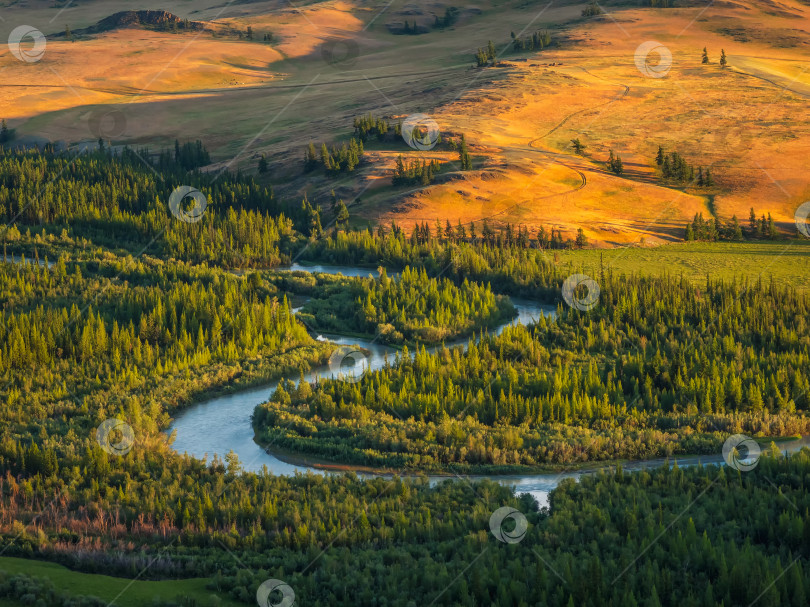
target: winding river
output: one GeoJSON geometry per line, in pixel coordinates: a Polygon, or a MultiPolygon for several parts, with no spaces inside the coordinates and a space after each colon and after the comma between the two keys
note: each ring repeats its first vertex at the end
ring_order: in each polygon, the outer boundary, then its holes
{"type": "MultiPolygon", "coordinates": [[[[173,449],[200,458],[217,456],[222,459],[230,450],[235,452],[245,470],[259,471],[265,468],[271,473],[281,475],[309,472],[323,474],[328,472],[320,468],[283,461],[254,442],[254,435],[250,416],[257,405],[268,400],[276,387],[277,381],[269,384],[210,399],[191,406],[178,413],[167,431],[175,434],[173,449]]],[[[517,493],[530,493],[542,507],[548,505],[548,494],[563,478],[577,478],[583,474],[593,473],[597,468],[586,471],[575,471],[552,474],[474,476],[464,477],[470,480],[488,478],[513,487],[517,493]]],[[[386,355],[391,361],[398,350],[368,340],[330,335],[318,336],[340,345],[362,347],[370,353],[367,364],[370,371],[384,366],[386,355]]],[[[528,324],[542,315],[555,316],[555,307],[529,301],[511,298],[519,314],[514,320],[497,328],[494,332],[501,332],[504,327],[517,323],[528,324]]],[[[335,266],[302,266],[294,264],[286,269],[339,274],[352,277],[376,275],[376,271],[362,268],[335,266]]],[[[714,456],[686,457],[678,458],[679,465],[723,462],[721,454],[714,456]]],[[[661,466],[666,460],[656,459],[625,464],[625,469],[633,470],[661,466]]],[[[318,377],[327,377],[333,375],[327,365],[313,370],[305,376],[309,382],[318,377]]],[[[810,445],[810,436],[786,445],[790,451],[810,445]]],[[[446,480],[447,476],[430,476],[430,482],[446,480]]],[[[464,339],[447,345],[465,345],[468,340],[464,339]]]]}

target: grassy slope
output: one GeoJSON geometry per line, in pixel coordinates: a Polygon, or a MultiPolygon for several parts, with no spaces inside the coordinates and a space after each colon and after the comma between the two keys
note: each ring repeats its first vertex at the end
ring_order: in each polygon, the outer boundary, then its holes
{"type": "MultiPolygon", "coordinates": [[[[267,153],[271,161],[270,176],[280,197],[295,200],[306,187],[311,200],[325,205],[332,187],[348,202],[361,195],[350,211],[360,222],[395,219],[406,228],[420,220],[506,221],[558,227],[570,235],[581,225],[593,242],[608,244],[679,239],[684,222],[697,212],[711,213],[705,195],[715,194],[715,209],[724,220],[735,214],[744,221],[751,205],[760,213],[772,212],[781,230],[791,231],[794,209],[810,195],[810,182],[801,163],[810,147],[806,116],[810,77],[800,70],[810,53],[800,33],[808,31],[810,8],[796,0],[786,0],[784,13],[775,14],[764,1],[671,9],[612,9],[613,15],[580,20],[581,3],[543,8],[545,3],[492,0],[448,30],[416,36],[392,36],[385,25],[411,16],[395,5],[375,20],[380,8],[360,0],[353,2],[316,2],[298,11],[259,1],[242,7],[240,16],[219,20],[232,26],[273,32],[278,41],[271,45],[220,37],[123,30],[80,41],[49,40],[46,60],[23,65],[0,48],[4,77],[12,84],[50,83],[52,88],[7,87],[0,95],[0,112],[22,133],[75,141],[95,139],[86,126],[94,104],[117,104],[127,115],[125,139],[165,144],[177,138],[203,137],[218,161],[238,156],[235,166],[254,171],[257,153],[267,153]],[[342,183],[302,174],[299,155],[307,142],[346,137],[353,116],[370,111],[381,114],[431,113],[445,132],[466,132],[479,166],[487,169],[412,196],[390,188],[387,176],[401,147],[375,151],[357,176],[342,183]],[[562,44],[512,64],[512,68],[470,69],[475,46],[509,41],[509,31],[551,27],[562,44]],[[712,191],[679,191],[659,186],[650,166],[658,144],[681,151],[691,163],[712,165],[718,186],[712,191]],[[658,40],[673,52],[673,67],[666,78],[644,78],[633,63],[634,50],[644,40],[658,40]],[[329,66],[321,58],[320,43],[331,35],[353,38],[360,45],[355,65],[329,66]],[[610,148],[623,155],[627,178],[606,174],[602,165],[610,148]],[[569,140],[578,136],[587,146],[587,158],[573,156],[569,140]],[[723,71],[716,63],[721,47],[729,54],[729,68],[723,71]],[[107,61],[123,67],[112,77],[102,70],[107,61]],[[712,64],[700,64],[700,49],[708,46],[712,64]]],[[[75,30],[121,7],[91,2],[60,15],[59,26],[46,21],[60,10],[55,6],[38,13],[15,4],[6,23],[31,21],[51,34],[66,22],[75,30]]],[[[171,2],[165,8],[199,20],[217,16],[214,0],[195,0],[189,5],[171,2]]],[[[434,8],[426,8],[419,19],[430,23],[434,8]]]]}
{"type": "Polygon", "coordinates": [[[773,278],[775,282],[792,286],[801,290],[808,289],[806,277],[810,274],[810,241],[793,241],[778,242],[714,243],[698,242],[668,245],[650,248],[633,247],[620,249],[569,251],[551,251],[547,254],[558,263],[570,265],[572,271],[582,269],[594,277],[598,277],[601,257],[605,268],[610,268],[616,272],[639,272],[649,275],[657,275],[667,272],[674,275],[683,275],[698,283],[704,282],[707,274],[713,278],[734,279],[746,278],[751,281],[761,278],[766,281],[773,278]]]}
{"type": "MultiPolygon", "coordinates": [[[[208,578],[199,578],[180,580],[156,581],[131,580],[103,575],[74,572],[58,564],[10,557],[0,557],[0,569],[12,574],[24,574],[29,576],[47,578],[59,589],[74,595],[94,596],[110,602],[119,607],[139,607],[150,604],[155,596],[165,600],[174,600],[179,593],[193,597],[202,605],[208,604],[209,597],[218,596],[223,607],[236,606],[240,604],[223,595],[213,593],[206,589],[208,578]]],[[[17,602],[0,599],[0,607],[17,606],[17,602]]]]}

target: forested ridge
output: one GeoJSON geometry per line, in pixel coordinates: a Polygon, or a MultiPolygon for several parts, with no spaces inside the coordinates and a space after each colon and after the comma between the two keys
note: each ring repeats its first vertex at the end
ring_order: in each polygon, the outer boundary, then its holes
{"type": "MultiPolygon", "coordinates": [[[[268,288],[219,270],[143,258],[135,260],[114,258],[71,264],[60,258],[50,270],[47,266],[0,264],[0,391],[4,404],[0,412],[3,422],[2,440],[7,449],[11,443],[30,447],[32,442],[67,466],[76,455],[77,441],[89,445],[90,431],[106,417],[121,415],[143,436],[152,436],[167,425],[169,413],[208,391],[233,383],[263,381],[325,361],[330,348],[311,339],[304,327],[295,321],[287,303],[268,288]],[[36,418],[36,431],[30,424],[36,418]]],[[[15,461],[14,470],[37,472],[15,461]]]]}
{"type": "Polygon", "coordinates": [[[311,297],[297,313],[297,319],[317,331],[344,333],[350,332],[373,336],[378,342],[398,344],[404,342],[437,343],[467,335],[481,328],[495,326],[510,319],[517,313],[507,297],[495,295],[488,286],[464,280],[458,287],[450,279],[430,277],[425,270],[406,268],[395,278],[389,278],[384,268],[379,268],[380,278],[348,278],[325,274],[312,274],[301,272],[290,275],[283,273],[273,273],[267,278],[284,290],[311,297]]]}
{"type": "Polygon", "coordinates": [[[295,588],[297,600],[314,605],[387,605],[409,607],[420,604],[469,605],[631,606],[636,605],[715,607],[750,603],[758,597],[762,605],[802,607],[810,590],[808,569],[810,450],[788,458],[765,455],[750,473],[715,467],[662,468],[628,474],[619,469],[562,482],[550,496],[551,510],[538,510],[531,498],[513,498],[509,489],[490,482],[448,481],[432,488],[422,481],[306,476],[294,478],[235,473],[235,469],[139,451],[104,466],[103,452],[61,476],[39,474],[20,483],[3,480],[6,520],[25,520],[47,505],[37,524],[38,533],[21,532],[9,553],[45,556],[90,571],[135,575],[151,560],[148,577],[211,575],[211,586],[247,604],[253,603],[257,586],[268,578],[282,579],[295,588]],[[494,509],[507,504],[525,514],[529,531],[519,544],[501,544],[489,532],[489,518],[494,509]],[[53,500],[53,487],[59,487],[58,500],[53,500]]]}
{"type": "Polygon", "coordinates": [[[147,248],[149,253],[170,256],[189,261],[215,263],[229,267],[278,265],[289,251],[284,248],[296,237],[292,220],[283,214],[271,191],[247,177],[230,173],[208,174],[190,169],[201,152],[185,152],[179,146],[175,156],[165,152],[155,158],[146,150],[124,149],[119,156],[103,149],[81,155],[53,150],[18,152],[0,150],[0,221],[16,224],[9,234],[4,228],[4,239],[13,242],[16,234],[30,226],[50,225],[54,231],[63,227],[100,245],[115,248],[123,246],[135,253],[147,248]],[[167,212],[167,202],[173,189],[181,185],[193,186],[205,194],[208,201],[206,211],[199,223],[187,224],[179,221],[167,212]]]}
{"type": "Polygon", "coordinates": [[[585,313],[561,305],[556,320],[541,318],[533,328],[516,327],[463,348],[445,349],[432,355],[421,349],[412,357],[406,352],[384,369],[368,374],[358,384],[327,379],[310,392],[278,390],[270,401],[256,410],[255,423],[264,440],[291,449],[352,463],[399,468],[475,470],[591,461],[597,459],[644,458],[673,454],[717,452],[725,437],[738,432],[784,436],[807,432],[810,349],[807,296],[770,284],[732,284],[710,281],[701,289],[682,279],[615,276],[609,272],[602,276],[600,306],[585,313]]]}

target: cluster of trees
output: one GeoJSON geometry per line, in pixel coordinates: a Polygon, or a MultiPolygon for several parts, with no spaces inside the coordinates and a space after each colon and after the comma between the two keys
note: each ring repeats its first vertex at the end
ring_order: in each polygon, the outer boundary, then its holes
{"type": "Polygon", "coordinates": [[[420,348],[412,358],[407,351],[381,370],[366,374],[360,382],[322,381],[305,400],[276,400],[263,405],[261,437],[284,448],[356,464],[440,470],[508,469],[604,459],[653,457],[681,453],[718,453],[726,436],[737,433],[789,436],[809,431],[807,412],[810,381],[806,344],[810,338],[810,325],[803,320],[810,306],[808,296],[759,282],[739,284],[709,281],[701,289],[683,279],[605,275],[598,279],[601,290],[599,306],[586,314],[558,305],[556,319],[541,318],[534,327],[515,327],[467,346],[430,353],[420,348]]]}
{"type": "Polygon", "coordinates": [[[412,159],[409,161],[404,161],[401,154],[397,159],[392,181],[393,185],[397,186],[404,185],[420,185],[427,186],[434,182],[436,175],[440,168],[440,164],[438,160],[427,161],[427,160],[412,159]]]}
{"type": "Polygon", "coordinates": [[[694,184],[700,187],[714,187],[714,181],[709,166],[704,170],[702,166],[698,166],[696,171],[694,166],[690,164],[676,151],[667,154],[661,145],[655,158],[663,179],[677,182],[683,184],[694,184]]]}
{"type": "Polygon", "coordinates": [[[429,32],[428,29],[417,24],[416,20],[414,20],[412,25],[408,20],[405,20],[402,28],[393,32],[409,35],[416,35],[429,32]]]}
{"type": "Polygon", "coordinates": [[[486,48],[478,48],[475,58],[477,67],[482,67],[490,64],[490,63],[494,65],[497,58],[496,50],[493,42],[490,40],[486,48]]]}
{"type": "MultiPolygon", "coordinates": [[[[276,353],[278,358],[269,357],[266,369],[284,359],[284,354],[294,348],[303,355],[308,347],[315,360],[323,355],[323,349],[310,339],[305,329],[294,321],[286,301],[254,279],[238,278],[220,270],[191,269],[176,262],[169,264],[154,260],[102,260],[68,264],[62,256],[55,264],[0,265],[0,298],[15,306],[0,313],[0,376],[4,382],[4,420],[13,425],[20,423],[19,410],[35,402],[53,400],[45,409],[70,410],[76,405],[68,395],[102,395],[106,389],[126,388],[110,403],[132,398],[132,407],[138,407],[136,398],[125,394],[132,388],[184,379],[204,370],[234,364],[260,354],[276,353]]],[[[177,403],[188,402],[188,395],[175,394],[170,401],[177,403]]],[[[210,379],[199,380],[199,390],[210,384],[210,379]]],[[[160,420],[160,414],[154,413],[153,423],[160,420]]]]}
{"type": "MultiPolygon", "coordinates": [[[[547,47],[551,44],[551,34],[544,30],[535,32],[529,36],[522,38],[517,37],[515,33],[511,31],[512,45],[513,51],[520,52],[541,50],[547,47]]],[[[483,67],[489,65],[495,65],[497,58],[496,47],[490,39],[486,48],[478,48],[477,52],[475,56],[477,67],[483,67]]]]}
{"type": "MultiPolygon", "coordinates": [[[[200,140],[193,142],[185,142],[182,144],[176,139],[174,151],[174,163],[187,171],[210,164],[210,156],[200,140]]],[[[167,169],[171,170],[171,165],[161,156],[158,160],[158,167],[162,169],[167,169]]]]}
{"type": "Polygon", "coordinates": [[[311,141],[305,153],[304,164],[305,171],[310,171],[320,166],[324,168],[327,174],[335,176],[343,172],[352,172],[361,161],[364,152],[363,139],[357,140],[352,136],[348,146],[344,142],[341,147],[333,145],[330,150],[324,142],[321,146],[320,155],[316,152],[315,146],[311,141]]]}
{"type": "Polygon", "coordinates": [[[603,11],[597,2],[594,1],[589,4],[582,10],[581,15],[585,17],[597,16],[603,14],[603,11]]]}
{"type": "Polygon", "coordinates": [[[496,326],[510,319],[516,312],[506,296],[495,296],[489,287],[478,283],[466,281],[457,286],[451,279],[431,277],[424,269],[413,269],[406,267],[394,281],[388,277],[384,268],[379,268],[380,278],[350,278],[326,275],[275,275],[274,282],[283,290],[311,296],[296,317],[309,327],[321,332],[355,333],[374,336],[383,343],[419,342],[433,344],[471,334],[480,329],[496,326]]]}
{"type": "MultiPolygon", "coordinates": [[[[174,152],[165,151],[153,156],[146,150],[125,149],[119,153],[100,150],[80,155],[55,151],[50,145],[42,150],[0,150],[0,220],[20,226],[43,226],[44,231],[58,233],[63,229],[89,239],[96,244],[138,252],[148,243],[150,253],[171,256],[187,261],[216,263],[227,267],[242,267],[276,265],[289,258],[289,248],[295,246],[297,238],[292,221],[285,216],[272,191],[248,176],[226,172],[210,175],[186,168],[208,162],[207,153],[197,142],[175,146],[174,152]],[[168,202],[171,192],[179,183],[195,187],[206,196],[208,205],[199,222],[191,224],[178,221],[169,211],[168,202]]],[[[10,231],[5,240],[14,238],[10,231]]]]}
{"type": "Polygon", "coordinates": [[[710,241],[741,241],[747,239],[776,239],[778,235],[774,220],[769,212],[767,217],[763,214],[758,219],[753,208],[750,208],[749,221],[747,228],[742,228],[735,214],[725,225],[721,225],[720,220],[716,218],[704,219],[702,213],[696,214],[692,222],[686,226],[685,240],[689,241],[695,240],[710,241]]]}
{"type": "Polygon", "coordinates": [[[767,214],[767,218],[763,213],[758,220],[755,211],[751,207],[749,214],[748,234],[750,238],[771,239],[775,239],[778,235],[775,223],[770,213],[767,214]]]}
{"type": "Polygon", "coordinates": [[[401,122],[391,125],[388,120],[374,116],[371,112],[367,115],[355,118],[353,123],[354,129],[354,133],[361,142],[366,142],[372,135],[381,141],[386,138],[393,126],[394,135],[401,136],[401,122]]]}
{"type": "Polygon", "coordinates": [[[445,13],[441,19],[438,15],[435,15],[433,27],[436,29],[442,29],[450,27],[455,24],[460,14],[460,10],[456,7],[446,7],[445,13]]]}
{"type": "MultiPolygon", "coordinates": [[[[726,67],[728,62],[727,63],[727,58],[724,49],[721,49],[721,53],[719,63],[722,68],[726,67]]],[[[704,47],[702,54],[702,64],[709,64],[710,62],[707,47],[704,47]]]]}
{"type": "Polygon", "coordinates": [[[523,51],[529,51],[542,50],[551,45],[551,34],[546,30],[539,30],[524,38],[518,38],[513,31],[511,33],[513,50],[520,52],[523,51]]]}
{"type": "MultiPolygon", "coordinates": [[[[412,245],[422,244],[467,243],[496,248],[525,248],[533,247],[551,249],[573,248],[577,244],[586,244],[587,240],[580,228],[576,242],[570,239],[563,240],[562,232],[551,227],[550,235],[542,225],[533,239],[527,226],[507,223],[502,228],[497,230],[491,227],[485,218],[482,222],[480,236],[474,222],[462,225],[459,219],[455,229],[447,219],[443,229],[440,221],[436,220],[435,231],[431,231],[430,225],[426,222],[416,224],[407,241],[412,245]]],[[[393,223],[391,229],[392,235],[405,241],[404,233],[393,223]]],[[[383,231],[380,227],[377,232],[381,237],[383,231]]]]}
{"type": "MultiPolygon", "coordinates": [[[[155,30],[163,32],[169,31],[173,33],[178,33],[179,30],[190,31],[198,27],[192,27],[192,23],[187,19],[181,19],[171,14],[168,18],[159,20],[155,26],[155,30]]],[[[69,40],[73,41],[73,34],[68,26],[66,26],[65,37],[69,40]]],[[[146,28],[146,24],[143,24],[146,28]]]]}

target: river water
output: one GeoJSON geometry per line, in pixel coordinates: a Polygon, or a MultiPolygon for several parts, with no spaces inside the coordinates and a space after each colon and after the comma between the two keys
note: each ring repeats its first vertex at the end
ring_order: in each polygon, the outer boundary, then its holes
{"type": "MultiPolygon", "coordinates": [[[[210,399],[193,405],[177,413],[167,432],[175,432],[174,450],[200,458],[217,456],[221,459],[231,450],[235,452],[245,470],[259,471],[265,468],[273,474],[282,475],[309,472],[321,474],[328,473],[320,468],[283,461],[254,442],[254,434],[251,422],[251,416],[256,406],[268,400],[277,386],[277,381],[269,384],[210,399]]],[[[548,505],[548,495],[563,478],[573,478],[594,472],[597,468],[586,472],[574,471],[555,474],[505,475],[482,476],[478,475],[462,477],[471,480],[486,478],[514,487],[517,493],[530,493],[542,507],[548,505]]],[[[361,347],[369,353],[367,363],[369,371],[381,368],[387,359],[392,362],[398,350],[369,340],[325,334],[320,337],[336,344],[361,347]]],[[[555,307],[512,298],[519,315],[514,320],[497,328],[494,332],[499,333],[504,327],[517,323],[527,324],[537,319],[540,315],[555,316],[555,307]]],[[[377,275],[376,271],[364,268],[337,266],[302,266],[295,264],[287,269],[311,272],[340,273],[346,276],[361,277],[377,275]]],[[[722,454],[714,456],[688,457],[678,459],[679,466],[701,463],[723,463],[722,454]]],[[[660,466],[665,463],[664,458],[624,464],[624,469],[633,470],[660,466]]],[[[309,382],[318,377],[329,377],[334,374],[327,365],[314,370],[305,376],[309,382]]],[[[810,436],[788,444],[787,450],[796,450],[804,446],[810,446],[810,436]]],[[[431,482],[440,482],[453,476],[429,476],[431,482]]],[[[464,339],[448,345],[464,346],[468,342],[464,339]]]]}

